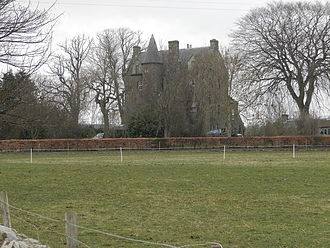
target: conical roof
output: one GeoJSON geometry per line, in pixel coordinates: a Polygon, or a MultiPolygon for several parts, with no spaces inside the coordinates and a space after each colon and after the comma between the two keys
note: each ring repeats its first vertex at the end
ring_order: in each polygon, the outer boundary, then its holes
{"type": "Polygon", "coordinates": [[[162,63],[162,60],[159,54],[157,46],[153,34],[150,39],[149,44],[144,55],[142,63],[162,63]]]}

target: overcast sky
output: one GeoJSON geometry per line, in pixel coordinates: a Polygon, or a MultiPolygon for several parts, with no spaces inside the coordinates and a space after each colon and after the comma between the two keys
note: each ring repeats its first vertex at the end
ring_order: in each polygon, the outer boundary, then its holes
{"type": "MultiPolygon", "coordinates": [[[[166,45],[168,40],[179,40],[181,47],[185,47],[188,43],[194,47],[205,46],[209,44],[209,40],[214,38],[219,40],[221,45],[228,45],[229,41],[228,35],[235,27],[235,23],[251,9],[264,6],[270,1],[263,0],[205,0],[124,0],[57,0],[51,12],[57,14],[63,13],[55,29],[54,38],[54,44],[61,43],[75,35],[80,34],[87,34],[93,36],[98,32],[108,28],[112,28],[127,27],[133,30],[139,30],[143,32],[145,38],[148,39],[153,33],[157,42],[166,45]]],[[[54,0],[29,0],[33,4],[39,3],[39,8],[47,8],[53,4],[54,0]]],[[[17,0],[25,4],[28,3],[28,0],[17,0]]]]}

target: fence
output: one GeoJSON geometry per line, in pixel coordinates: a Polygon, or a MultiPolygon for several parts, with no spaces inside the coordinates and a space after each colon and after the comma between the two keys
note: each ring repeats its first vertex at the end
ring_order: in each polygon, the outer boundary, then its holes
{"type": "MultiPolygon", "coordinates": [[[[7,227],[12,228],[11,220],[11,216],[12,216],[23,222],[27,223],[34,228],[38,228],[33,224],[28,222],[24,219],[10,213],[10,208],[24,213],[30,215],[43,219],[50,222],[61,223],[65,224],[65,234],[54,231],[47,230],[48,232],[52,232],[58,235],[66,237],[67,248],[77,248],[83,246],[89,248],[93,247],[83,242],[78,239],[78,230],[80,229],[89,231],[89,232],[101,234],[109,237],[118,239],[137,243],[141,243],[161,247],[178,248],[195,247],[200,246],[216,248],[224,248],[221,244],[217,242],[211,242],[196,244],[189,244],[180,246],[176,246],[168,244],[153,242],[137,239],[130,238],[102,231],[95,229],[82,226],[77,224],[77,213],[73,212],[66,212],[64,220],[60,220],[52,218],[36,213],[19,208],[9,204],[7,193],[6,191],[0,191],[0,205],[2,209],[3,221],[3,225],[7,227]]],[[[97,247],[97,244],[93,244],[97,247]]]]}
{"type": "Polygon", "coordinates": [[[306,151],[321,150],[330,151],[330,145],[301,145],[291,144],[293,145],[275,146],[225,146],[227,145],[219,146],[215,146],[207,148],[181,147],[164,148],[160,146],[156,148],[152,147],[146,148],[125,148],[121,147],[117,148],[100,148],[78,149],[35,149],[7,150],[2,151],[2,153],[29,153],[29,162],[33,163],[35,155],[40,153],[67,153],[68,156],[70,153],[83,152],[118,152],[118,158],[122,163],[128,151],[156,151],[160,152],[165,151],[201,151],[203,150],[219,152],[222,154],[223,160],[227,159],[225,155],[233,152],[250,151],[286,151],[292,153],[292,158],[296,158],[296,153],[299,151],[306,151]]]}

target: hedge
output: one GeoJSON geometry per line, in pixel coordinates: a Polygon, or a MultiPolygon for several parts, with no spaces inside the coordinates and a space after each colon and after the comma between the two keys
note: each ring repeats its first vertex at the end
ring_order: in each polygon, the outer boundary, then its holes
{"type": "Polygon", "coordinates": [[[87,150],[107,148],[117,148],[121,147],[126,148],[140,149],[149,148],[158,148],[159,146],[162,148],[211,148],[223,146],[242,147],[250,146],[255,147],[280,147],[296,145],[321,146],[330,146],[330,136],[276,136],[274,137],[233,137],[229,138],[225,137],[191,137],[169,138],[131,138],[97,139],[51,139],[29,140],[0,140],[0,150],[3,151],[22,150],[29,149],[43,149],[47,150],[60,149],[68,149],[87,150]]]}

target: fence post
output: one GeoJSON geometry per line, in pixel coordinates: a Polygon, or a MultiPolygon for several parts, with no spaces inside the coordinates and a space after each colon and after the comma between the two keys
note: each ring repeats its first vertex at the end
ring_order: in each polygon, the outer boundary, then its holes
{"type": "Polygon", "coordinates": [[[226,158],[226,146],[224,144],[223,151],[223,160],[227,159],[226,158]]]}
{"type": "Polygon", "coordinates": [[[5,191],[0,191],[0,205],[2,206],[3,212],[3,225],[7,227],[11,228],[11,224],[9,208],[7,192],[5,191]]]}
{"type": "Polygon", "coordinates": [[[31,148],[30,151],[30,163],[33,163],[33,148],[31,148]]]}
{"type": "Polygon", "coordinates": [[[66,230],[67,240],[67,247],[70,248],[78,248],[78,229],[76,225],[77,225],[77,213],[75,212],[66,212],[65,215],[66,230]]]}
{"type": "Polygon", "coordinates": [[[296,153],[295,155],[296,151],[295,152],[296,148],[295,150],[295,144],[293,144],[293,149],[292,150],[293,154],[293,158],[294,158],[296,157],[296,153]]]}

